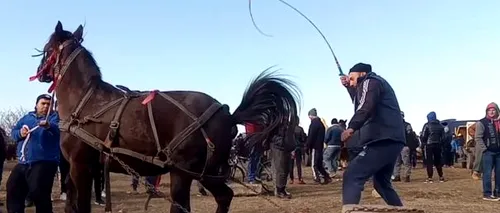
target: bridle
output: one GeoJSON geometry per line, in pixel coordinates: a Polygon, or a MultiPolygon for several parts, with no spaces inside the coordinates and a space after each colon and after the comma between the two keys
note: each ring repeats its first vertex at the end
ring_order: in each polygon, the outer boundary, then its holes
{"type": "MultiPolygon", "coordinates": [[[[40,65],[36,75],[29,78],[30,82],[31,81],[38,79],[44,75],[49,75],[52,79],[52,83],[47,92],[52,93],[49,108],[49,110],[46,116],[45,120],[48,121],[52,108],[54,102],[55,92],[57,85],[62,79],[69,66],[75,59],[83,49],[80,43],[75,39],[71,39],[64,42],[59,46],[57,51],[53,51],[47,59],[40,65]],[[61,56],[64,49],[71,44],[76,44],[79,46],[62,62],[61,56]]],[[[26,126],[29,130],[28,135],[24,141],[22,148],[24,151],[26,145],[29,141],[29,137],[32,132],[41,126],[38,125],[30,129],[26,126]]]]}
{"type": "Polygon", "coordinates": [[[71,64],[81,52],[84,48],[81,45],[81,41],[74,39],[69,39],[58,46],[57,50],[52,52],[42,65],[39,68],[35,76],[30,77],[28,81],[32,81],[38,79],[44,75],[46,75],[52,78],[52,83],[48,90],[49,93],[53,93],[55,90],[59,82],[63,79],[64,75],[71,64]],[[61,57],[63,50],[71,44],[78,45],[66,59],[62,59],[61,57]]]}

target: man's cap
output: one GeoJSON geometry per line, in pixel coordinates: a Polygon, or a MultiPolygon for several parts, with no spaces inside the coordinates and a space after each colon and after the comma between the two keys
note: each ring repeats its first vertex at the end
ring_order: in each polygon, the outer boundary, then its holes
{"type": "Polygon", "coordinates": [[[308,113],[308,116],[317,116],[317,112],[316,108],[312,108],[308,113]]]}
{"type": "Polygon", "coordinates": [[[365,72],[367,73],[372,72],[372,68],[370,64],[360,63],[359,63],[355,65],[350,69],[349,73],[354,72],[365,72]]]}
{"type": "Polygon", "coordinates": [[[48,94],[42,94],[38,96],[36,100],[36,104],[37,103],[42,99],[50,100],[53,98],[48,94]]]}

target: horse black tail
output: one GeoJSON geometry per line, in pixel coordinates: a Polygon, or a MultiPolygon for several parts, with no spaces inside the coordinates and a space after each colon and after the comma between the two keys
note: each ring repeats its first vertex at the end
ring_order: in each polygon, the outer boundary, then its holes
{"type": "Polygon", "coordinates": [[[272,137],[282,128],[286,128],[287,136],[292,136],[295,125],[298,125],[298,112],[300,108],[301,96],[300,91],[294,82],[276,74],[276,72],[270,72],[271,67],[262,72],[259,76],[252,81],[244,93],[241,103],[234,112],[233,116],[237,124],[245,124],[250,123],[260,128],[259,131],[247,136],[249,140],[247,145],[253,146],[257,143],[268,143],[272,137]]]}

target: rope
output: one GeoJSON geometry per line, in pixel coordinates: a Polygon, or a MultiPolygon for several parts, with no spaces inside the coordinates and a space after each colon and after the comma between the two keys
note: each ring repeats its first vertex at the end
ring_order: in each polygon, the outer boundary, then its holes
{"type": "MultiPolygon", "coordinates": [[[[39,128],[40,128],[40,125],[36,125],[36,126],[30,129],[28,125],[23,125],[21,129],[28,129],[28,135],[27,133],[25,140],[24,138],[23,144],[21,150],[21,155],[20,160],[23,161],[25,160],[25,155],[26,147],[28,143],[32,132],[33,132],[39,128]]],[[[48,119],[52,110],[52,106],[53,106],[55,92],[53,92],[51,98],[49,105],[49,107],[46,117],[45,115],[45,120],[48,124],[48,119]]]]}

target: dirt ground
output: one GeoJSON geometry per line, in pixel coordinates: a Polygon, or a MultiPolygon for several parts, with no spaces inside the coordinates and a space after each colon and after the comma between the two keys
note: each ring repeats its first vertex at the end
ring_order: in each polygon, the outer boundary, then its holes
{"type": "MultiPolygon", "coordinates": [[[[481,194],[481,182],[472,180],[469,174],[465,169],[453,168],[445,168],[445,176],[449,181],[442,183],[435,182],[431,184],[425,184],[424,169],[416,168],[413,174],[413,179],[411,183],[396,183],[395,187],[407,206],[423,209],[430,213],[462,213],[485,212],[499,212],[500,202],[483,201],[481,194]]],[[[337,181],[328,185],[315,185],[311,184],[301,185],[289,185],[289,191],[295,196],[290,200],[279,200],[269,196],[265,196],[278,204],[282,209],[275,207],[259,196],[249,197],[234,197],[230,212],[238,213],[269,212],[283,212],[287,211],[292,213],[305,212],[309,213],[334,212],[340,212],[341,206],[341,182],[337,181]]],[[[146,196],[143,188],[140,194],[134,195],[127,193],[130,189],[130,177],[125,175],[112,174],[112,190],[113,212],[130,213],[142,213],[146,196]]],[[[216,204],[212,197],[201,197],[196,194],[196,184],[192,186],[192,212],[215,212],[216,204]]],[[[169,212],[169,204],[162,199],[153,199],[147,212],[155,213],[169,212]]],[[[383,204],[382,200],[371,195],[372,185],[367,184],[362,200],[362,204],[383,204]]],[[[5,166],[0,194],[0,200],[5,201],[5,183],[15,162],[8,162],[5,166]]],[[[63,212],[63,201],[54,200],[54,213],[63,212]]],[[[168,193],[168,174],[162,178],[162,191],[168,193]]],[[[310,168],[305,168],[305,180],[308,184],[312,182],[310,168]]],[[[59,183],[54,183],[54,198],[58,198],[59,190],[59,183]]],[[[104,208],[100,206],[93,206],[94,212],[104,212],[104,208]]],[[[34,208],[29,208],[27,212],[34,212],[34,208]]]]}

